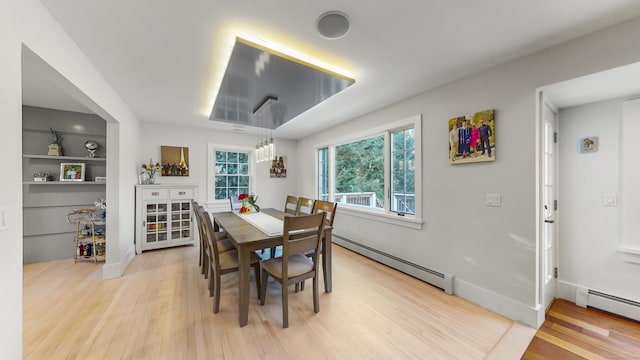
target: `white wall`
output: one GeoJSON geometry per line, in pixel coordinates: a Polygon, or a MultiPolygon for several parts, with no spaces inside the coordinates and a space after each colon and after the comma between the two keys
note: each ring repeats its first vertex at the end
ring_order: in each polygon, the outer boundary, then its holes
{"type": "Polygon", "coordinates": [[[630,46],[640,34],[640,20],[636,19],[608,29],[462,79],[301,140],[299,144],[300,174],[299,185],[301,192],[307,196],[315,195],[314,164],[306,160],[314,157],[314,145],[362,129],[405,118],[416,113],[423,113],[423,171],[422,198],[425,224],[421,230],[414,230],[351,216],[340,211],[335,223],[336,234],[429,268],[455,276],[454,293],[531,326],[539,326],[544,318],[539,296],[539,285],[537,269],[539,240],[537,227],[538,205],[538,176],[536,101],[536,89],[541,86],[635,62],[640,56],[640,48],[630,46]],[[496,109],[497,160],[492,163],[449,165],[447,158],[447,119],[491,108],[496,109]],[[485,207],[483,203],[485,193],[498,193],[502,195],[502,207],[485,207]]]}
{"type": "MultiPolygon", "coordinates": [[[[198,185],[197,201],[204,205],[207,201],[207,147],[208,143],[224,145],[255,147],[256,138],[255,134],[244,134],[224,132],[202,128],[195,128],[146,122],[142,122],[142,134],[140,144],[140,157],[137,164],[147,163],[151,157],[155,163],[161,161],[161,146],[180,146],[189,148],[189,177],[160,177],[159,181],[164,184],[175,183],[188,183],[198,185]]],[[[270,163],[265,162],[256,164],[256,188],[254,192],[259,196],[258,203],[261,207],[283,208],[286,194],[297,194],[295,179],[298,173],[296,166],[296,146],[294,141],[282,139],[275,139],[276,147],[279,156],[284,155],[288,178],[269,178],[270,163]]]]}
{"type": "Polygon", "coordinates": [[[620,183],[622,170],[621,163],[621,125],[623,117],[623,100],[619,99],[563,109],[559,112],[559,208],[558,212],[559,242],[559,295],[575,302],[575,286],[577,285],[640,302],[640,287],[629,285],[636,283],[640,275],[640,264],[626,263],[618,249],[622,242],[620,229],[621,223],[620,206],[604,206],[604,193],[617,193],[619,203],[623,200],[621,196],[620,183]],[[599,136],[598,151],[593,153],[581,153],[579,147],[580,139],[587,136],[599,136]]]}
{"type": "MultiPolygon", "coordinates": [[[[127,254],[132,253],[134,208],[133,185],[135,181],[135,160],[137,156],[138,120],[118,95],[97,71],[77,46],[54,20],[44,6],[38,0],[11,0],[0,3],[0,76],[2,83],[0,90],[0,116],[2,127],[3,139],[0,143],[0,161],[5,168],[21,168],[21,141],[22,107],[21,60],[23,46],[28,47],[64,79],[60,84],[78,92],[88,102],[91,109],[109,122],[108,127],[116,124],[120,143],[107,145],[109,150],[107,195],[110,216],[108,225],[110,229],[107,262],[104,267],[105,275],[119,276],[130,259],[127,254]]],[[[0,301],[0,316],[3,320],[0,326],[0,359],[20,359],[22,349],[22,184],[21,171],[0,171],[0,207],[5,209],[9,229],[0,232],[2,247],[0,254],[0,287],[3,291],[0,301]]]]}

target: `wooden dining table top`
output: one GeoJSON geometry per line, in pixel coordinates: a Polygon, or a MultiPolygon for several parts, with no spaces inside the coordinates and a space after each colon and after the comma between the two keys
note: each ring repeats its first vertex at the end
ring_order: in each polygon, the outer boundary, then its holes
{"type": "MultiPolygon", "coordinates": [[[[240,215],[230,211],[226,212],[214,213],[214,221],[226,231],[231,240],[241,246],[246,246],[250,244],[254,244],[267,241],[280,239],[280,244],[282,240],[282,234],[273,236],[270,236],[266,234],[252,224],[242,219],[241,215],[240,215]]],[[[270,215],[279,220],[283,220],[285,216],[290,216],[279,210],[270,208],[265,209],[260,209],[262,213],[270,215]]]]}

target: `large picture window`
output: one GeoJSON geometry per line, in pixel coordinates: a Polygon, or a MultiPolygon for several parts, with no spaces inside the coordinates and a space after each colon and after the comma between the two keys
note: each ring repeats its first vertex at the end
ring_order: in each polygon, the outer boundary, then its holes
{"type": "Polygon", "coordinates": [[[341,208],[367,210],[380,214],[401,215],[409,221],[420,223],[421,209],[419,189],[420,179],[420,143],[421,115],[416,116],[364,132],[352,140],[344,139],[338,143],[318,148],[318,198],[333,201],[341,204],[341,208]]]}

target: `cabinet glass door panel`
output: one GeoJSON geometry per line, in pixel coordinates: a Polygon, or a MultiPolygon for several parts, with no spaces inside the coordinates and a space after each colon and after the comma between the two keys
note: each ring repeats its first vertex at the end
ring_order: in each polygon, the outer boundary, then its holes
{"type": "Polygon", "coordinates": [[[157,204],[147,204],[146,209],[147,209],[146,212],[149,213],[156,213],[157,211],[157,204]]]}

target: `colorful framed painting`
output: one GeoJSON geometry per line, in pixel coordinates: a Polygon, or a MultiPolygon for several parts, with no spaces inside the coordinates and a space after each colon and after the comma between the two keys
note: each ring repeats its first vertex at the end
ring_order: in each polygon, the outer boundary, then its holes
{"type": "Polygon", "coordinates": [[[449,146],[449,160],[451,164],[459,164],[495,161],[496,157],[496,152],[495,133],[496,129],[495,118],[493,108],[468,115],[451,118],[448,122],[449,146]]]}

